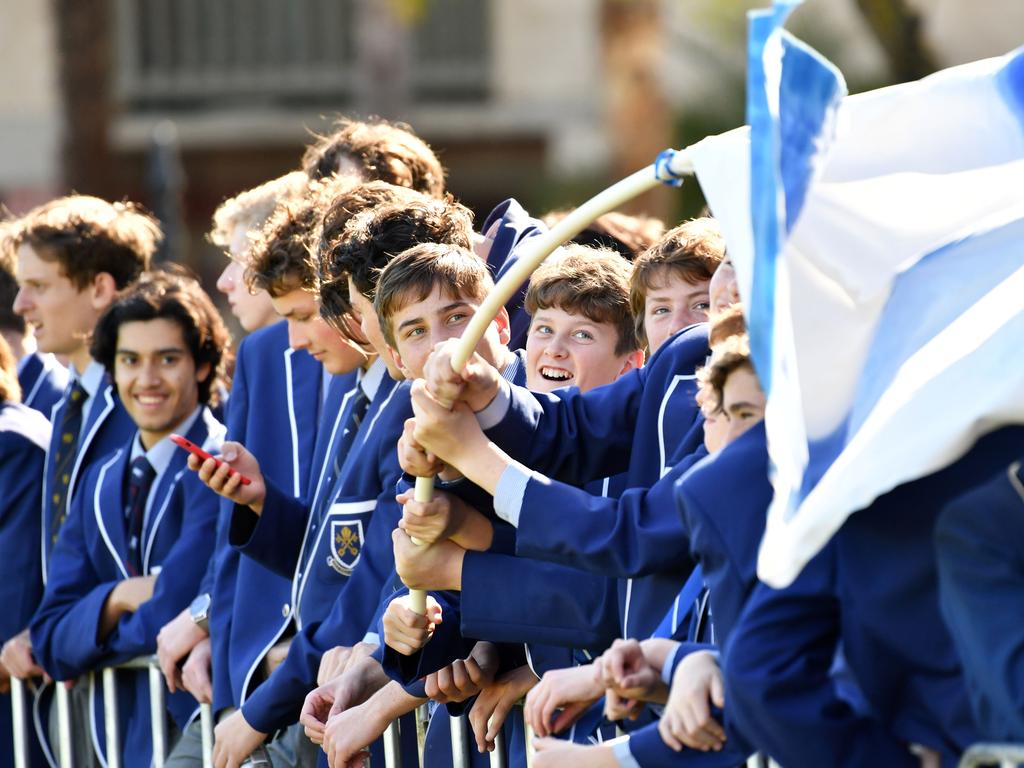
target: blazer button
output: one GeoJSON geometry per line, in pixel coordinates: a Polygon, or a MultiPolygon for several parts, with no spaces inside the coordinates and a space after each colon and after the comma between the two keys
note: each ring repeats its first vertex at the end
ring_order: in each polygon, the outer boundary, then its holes
{"type": "Polygon", "coordinates": [[[290,611],[290,607],[288,603],[285,603],[282,607],[282,615],[285,619],[289,616],[290,611]]]}

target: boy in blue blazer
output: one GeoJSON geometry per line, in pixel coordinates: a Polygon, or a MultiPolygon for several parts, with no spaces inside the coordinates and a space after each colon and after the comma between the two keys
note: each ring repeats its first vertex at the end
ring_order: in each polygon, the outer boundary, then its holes
{"type": "MultiPolygon", "coordinates": [[[[251,457],[239,450],[232,462],[255,479],[254,486],[239,490],[222,475],[208,474],[211,486],[238,502],[232,515],[230,537],[235,546],[279,572],[291,571],[298,631],[282,664],[244,704],[241,711],[219,725],[217,755],[246,755],[270,732],[296,721],[305,695],[316,683],[320,656],[337,644],[350,648],[363,639],[379,600],[380,591],[393,569],[389,536],[399,516],[393,490],[401,473],[393,447],[408,412],[408,396],[396,386],[402,373],[382,358],[366,369],[357,389],[338,412],[340,421],[332,431],[338,444],[327,453],[324,478],[311,506],[304,507],[268,484],[260,488],[258,467],[243,468],[251,457]],[[294,523],[296,518],[308,521],[305,532],[294,523]],[[345,614],[332,621],[338,610],[345,614]]],[[[343,276],[352,289],[344,300],[357,302],[372,294],[377,270],[392,254],[419,240],[451,240],[469,245],[472,219],[464,207],[403,190],[399,201],[365,213],[364,228],[371,223],[375,236],[366,235],[357,245],[342,243],[323,258],[345,251],[333,279],[343,276]]],[[[350,325],[349,310],[340,315],[323,306],[337,330],[376,348],[376,321],[372,313],[360,312],[361,330],[350,325]]],[[[288,313],[301,320],[305,312],[296,308],[288,313]]]]}
{"type": "MultiPolygon", "coordinates": [[[[0,517],[0,600],[6,609],[0,622],[0,641],[5,642],[23,629],[37,606],[31,595],[22,588],[23,571],[33,568],[35,549],[23,546],[26,539],[33,543],[38,540],[39,510],[45,450],[50,438],[50,423],[38,412],[19,403],[20,395],[15,358],[5,340],[0,336],[0,496],[4,501],[0,517]]],[[[0,699],[0,755],[13,755],[11,700],[5,696],[0,699]]],[[[31,765],[35,768],[45,765],[44,755],[37,740],[31,737],[29,744],[31,765]]],[[[0,693],[10,690],[10,672],[0,663],[0,693]]]]}
{"type": "MultiPolygon", "coordinates": [[[[298,497],[304,493],[311,468],[318,419],[328,382],[321,364],[303,348],[308,334],[296,335],[296,348],[290,347],[288,324],[277,315],[268,291],[251,289],[244,278],[253,240],[281,201],[302,199],[310,184],[305,173],[292,172],[223,202],[214,213],[210,240],[225,249],[229,261],[216,283],[243,329],[250,333],[238,347],[227,414],[227,439],[244,443],[258,456],[267,474],[298,497]]],[[[290,623],[281,608],[291,602],[291,582],[230,547],[224,522],[230,515],[232,503],[222,498],[216,550],[196,599],[158,634],[158,657],[172,693],[181,686],[202,703],[212,703],[215,713],[238,705],[259,681],[261,670],[280,649],[276,644],[290,623]]],[[[200,766],[202,759],[201,726],[196,720],[185,731],[166,762],[168,766],[200,766]]],[[[296,744],[288,744],[286,750],[274,751],[273,760],[283,766],[297,764],[296,744]]],[[[305,254],[300,244],[295,245],[296,254],[305,254]]]]}
{"type": "MultiPolygon", "coordinates": [[[[103,366],[92,358],[90,343],[96,322],[118,293],[133,284],[147,266],[162,237],[157,223],[130,203],[112,204],[95,197],[75,195],[44,203],[16,222],[12,243],[16,253],[16,271],[19,289],[13,308],[32,327],[39,352],[66,356],[71,364],[70,381],[50,416],[54,428],[46,459],[38,539],[29,548],[36,553],[36,568],[22,574],[23,588],[37,601],[41,598],[50,563],[48,558],[67,515],[71,499],[86,469],[104,455],[121,446],[135,430],[103,366]]],[[[39,675],[27,629],[7,641],[0,658],[11,673],[23,679],[39,675]]],[[[90,765],[93,759],[87,733],[77,727],[72,733],[79,765],[90,765]]],[[[73,692],[73,703],[85,710],[87,690],[83,687],[73,692]]],[[[46,742],[46,729],[41,718],[36,721],[37,738],[46,742]]]]}
{"type": "MultiPolygon", "coordinates": [[[[374,304],[359,287],[364,271],[350,277],[350,297],[363,321],[363,327],[385,354],[392,354],[384,340],[390,335],[408,334],[413,342],[397,346],[403,353],[393,356],[403,375],[415,377],[434,342],[460,334],[493,285],[487,267],[464,246],[429,243],[410,248],[394,259],[388,257],[386,274],[405,273],[415,286],[402,292],[392,290],[373,273],[374,304]],[[377,308],[401,301],[401,309],[412,314],[402,328],[392,327],[385,321],[383,331],[377,320],[377,308]]],[[[353,614],[353,599],[344,593],[318,631],[329,642],[349,644],[367,634],[365,639],[377,645],[375,614],[383,585],[393,580],[393,564],[391,560],[391,535],[400,518],[401,508],[395,501],[393,484],[386,490],[394,517],[376,529],[374,546],[381,549],[380,563],[387,562],[388,571],[378,585],[371,609],[361,628],[344,624],[353,614]]],[[[358,713],[337,713],[328,721],[329,705],[337,696],[332,692],[321,698],[329,703],[326,709],[311,707],[309,698],[303,721],[316,738],[322,738],[333,762],[337,763],[346,749],[360,750],[375,739],[383,729],[373,732],[380,721],[376,716],[363,722],[358,713]],[[355,718],[364,724],[357,733],[345,726],[355,718]]],[[[503,314],[491,325],[480,347],[482,356],[500,366],[506,376],[523,378],[520,358],[507,350],[507,316],[503,314]]],[[[400,386],[403,401],[378,428],[386,427],[389,440],[383,447],[387,461],[397,469],[396,481],[401,475],[395,445],[411,412],[408,401],[408,383],[400,386]]],[[[396,715],[411,709],[421,696],[400,694],[396,715]],[[402,709],[406,700],[412,704],[402,709]]],[[[337,681],[333,680],[318,690],[322,694],[337,681]]],[[[391,308],[383,308],[381,317],[391,317],[391,308]]],[[[352,579],[360,578],[361,563],[352,579]]],[[[382,700],[374,698],[375,712],[382,700]]]]}
{"type": "Polygon", "coordinates": [[[1024,464],[1019,456],[989,481],[949,503],[939,517],[935,535],[942,612],[961,660],[970,700],[981,738],[986,741],[1019,742],[1024,740],[1024,709],[1021,705],[1024,686],[1024,666],[1019,650],[1024,629],[1016,609],[1024,574],[1022,539],[1024,532],[1024,464]]]}
{"type": "Polygon", "coordinates": [[[727,702],[737,731],[756,747],[787,766],[820,765],[921,765],[916,745],[944,766],[956,766],[963,751],[980,737],[971,709],[960,658],[940,613],[938,572],[933,540],[937,517],[950,501],[1001,473],[1019,453],[1024,427],[1004,427],[981,437],[964,456],[934,474],[899,486],[851,516],[824,549],[806,565],[792,585],[778,590],[758,583],[744,608],[724,653],[727,702]],[[839,646],[868,706],[846,701],[830,673],[839,646]]]}
{"type": "MultiPolygon", "coordinates": [[[[112,304],[98,323],[92,346],[92,356],[108,370],[137,431],[117,450],[89,467],[83,478],[81,492],[73,498],[68,522],[58,537],[43,601],[29,628],[43,668],[56,680],[88,679],[92,703],[90,728],[96,753],[104,762],[103,698],[94,671],[156,650],[156,634],[194,595],[212,553],[218,499],[186,471],[186,453],[169,440],[175,430],[206,450],[217,450],[225,430],[210,414],[208,405],[226,366],[223,352],[230,340],[215,307],[194,279],[177,274],[156,271],[112,304]]],[[[122,725],[122,763],[129,766],[149,766],[152,755],[148,676],[143,670],[117,672],[117,703],[122,725]]],[[[196,712],[196,701],[185,692],[168,697],[168,712],[180,730],[196,712]]]]}
{"type": "Polygon", "coordinates": [[[69,372],[53,355],[39,352],[37,346],[24,317],[14,312],[14,304],[18,289],[16,274],[17,255],[14,240],[17,221],[0,223],[0,334],[6,341],[16,361],[17,377],[21,392],[21,404],[39,411],[49,420],[67,385],[69,372]]]}

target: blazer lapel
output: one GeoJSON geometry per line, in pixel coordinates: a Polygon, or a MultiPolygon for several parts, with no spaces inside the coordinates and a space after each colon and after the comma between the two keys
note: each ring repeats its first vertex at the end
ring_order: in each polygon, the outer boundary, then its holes
{"type": "Polygon", "coordinates": [[[95,517],[98,529],[117,570],[127,579],[128,575],[125,559],[127,551],[127,542],[126,538],[124,485],[129,463],[130,447],[123,447],[101,466],[95,487],[92,491],[93,497],[87,500],[86,510],[91,509],[95,517]]]}

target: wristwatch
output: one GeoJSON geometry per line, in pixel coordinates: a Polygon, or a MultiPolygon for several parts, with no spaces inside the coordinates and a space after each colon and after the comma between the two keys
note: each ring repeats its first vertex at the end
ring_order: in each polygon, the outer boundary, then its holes
{"type": "Polygon", "coordinates": [[[208,620],[211,601],[211,595],[207,592],[196,597],[190,605],[189,609],[190,615],[194,623],[205,632],[209,633],[208,620]]]}

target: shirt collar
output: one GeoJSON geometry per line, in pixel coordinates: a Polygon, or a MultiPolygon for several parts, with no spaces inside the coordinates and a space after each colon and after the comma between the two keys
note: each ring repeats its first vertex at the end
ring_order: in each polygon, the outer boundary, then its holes
{"type": "Polygon", "coordinates": [[[362,389],[368,400],[372,401],[375,397],[380,386],[387,371],[386,365],[379,356],[365,372],[360,375],[359,385],[362,389]]]}
{"type": "Polygon", "coordinates": [[[88,397],[92,398],[96,396],[102,386],[106,370],[98,361],[92,360],[83,373],[79,373],[71,363],[69,370],[74,381],[78,381],[85,390],[88,397]]]}
{"type": "Polygon", "coordinates": [[[514,352],[508,365],[501,371],[501,377],[510,383],[515,383],[520,373],[524,369],[524,365],[518,353],[514,352]]]}
{"type": "MultiPolygon", "coordinates": [[[[136,432],[132,445],[130,461],[144,454],[158,476],[162,475],[166,470],[178,449],[177,445],[170,440],[169,436],[162,439],[147,451],[144,450],[139,433],[136,432]]],[[[178,434],[186,435],[200,414],[203,406],[198,406],[190,415],[172,431],[178,434]]]]}

